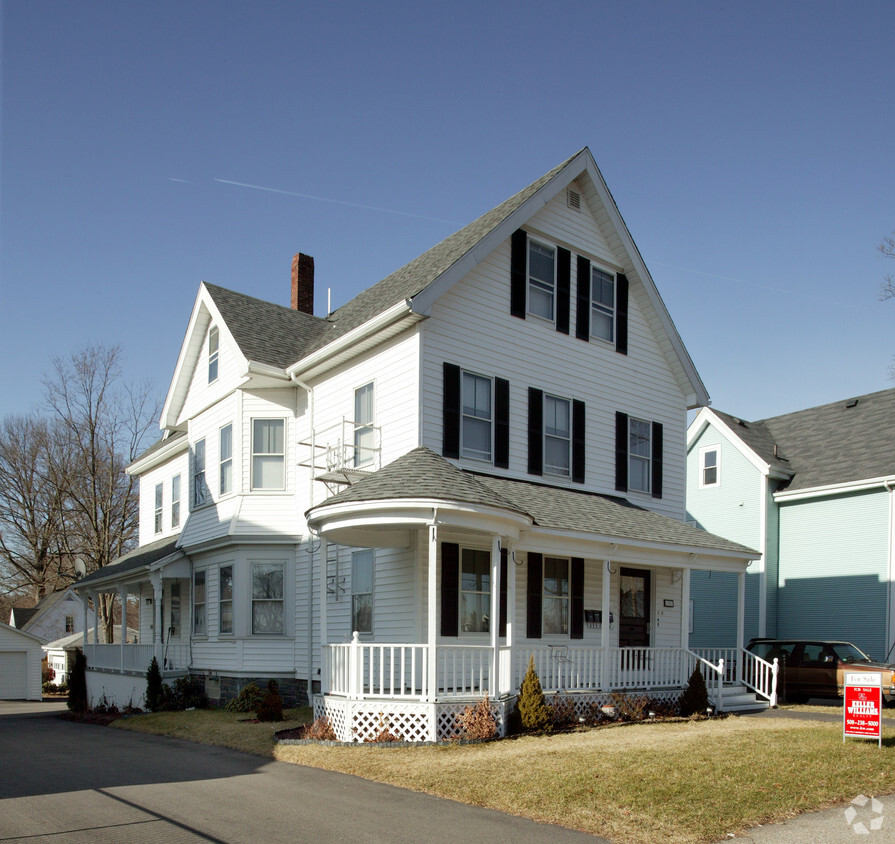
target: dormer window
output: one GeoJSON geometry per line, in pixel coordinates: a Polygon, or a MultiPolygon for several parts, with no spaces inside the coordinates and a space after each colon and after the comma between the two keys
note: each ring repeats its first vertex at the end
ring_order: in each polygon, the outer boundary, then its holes
{"type": "Polygon", "coordinates": [[[215,325],[209,330],[208,339],[208,384],[212,383],[217,380],[218,376],[219,352],[219,330],[215,325]]]}

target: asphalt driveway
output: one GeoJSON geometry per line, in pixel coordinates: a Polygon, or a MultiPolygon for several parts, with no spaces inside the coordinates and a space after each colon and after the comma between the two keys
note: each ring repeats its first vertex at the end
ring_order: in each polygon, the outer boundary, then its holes
{"type": "Polygon", "coordinates": [[[456,842],[462,840],[513,840],[514,844],[537,841],[576,842],[601,840],[559,827],[542,825],[501,813],[396,788],[337,773],[271,761],[243,753],[177,740],[70,722],[54,717],[52,704],[18,704],[0,701],[0,841],[31,842],[127,842],[131,844],[198,841],[235,842],[357,841],[362,842],[456,842]]]}

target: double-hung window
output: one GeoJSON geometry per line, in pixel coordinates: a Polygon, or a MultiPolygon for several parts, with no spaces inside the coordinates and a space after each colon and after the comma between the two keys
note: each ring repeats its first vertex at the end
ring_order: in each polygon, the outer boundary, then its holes
{"type": "Polygon", "coordinates": [[[74,632],[74,615],[65,615],[65,633],[70,634],[74,632]]]}
{"type": "Polygon", "coordinates": [[[718,446],[711,446],[700,449],[700,487],[708,487],[717,486],[720,482],[720,452],[718,446]]]}
{"type": "Polygon", "coordinates": [[[628,478],[628,489],[635,491],[649,493],[651,489],[652,429],[651,423],[647,421],[636,419],[632,417],[629,421],[628,478]]]}
{"type": "Polygon", "coordinates": [[[163,528],[163,483],[158,483],[155,487],[155,499],[154,522],[154,530],[156,534],[161,533],[163,528]]]}
{"type": "Polygon", "coordinates": [[[217,380],[219,369],[219,330],[215,325],[209,330],[208,339],[208,382],[209,384],[217,380]]]}
{"type": "Polygon", "coordinates": [[[555,316],[555,296],[556,290],[555,267],[555,249],[539,243],[530,239],[528,253],[528,309],[531,314],[553,321],[555,316]]]}
{"type": "Polygon", "coordinates": [[[220,429],[220,446],[219,450],[220,466],[220,495],[226,495],[233,491],[233,427],[232,423],[225,426],[220,429]]]}
{"type": "Polygon", "coordinates": [[[181,482],[181,477],[179,473],[171,479],[171,527],[175,528],[179,526],[180,522],[181,482]]]}
{"type": "Polygon", "coordinates": [[[168,631],[168,637],[172,637],[179,638],[180,634],[181,620],[181,595],[180,582],[175,580],[171,582],[170,589],[170,610],[168,631]]]}
{"type": "Polygon", "coordinates": [[[490,462],[492,458],[492,379],[463,371],[462,382],[462,456],[490,462]]]}
{"type": "Polygon", "coordinates": [[[371,548],[352,552],[352,631],[360,633],[371,633],[373,625],[374,552],[371,548]]]}
{"type": "Polygon", "coordinates": [[[592,267],[591,274],[591,336],[611,342],[615,342],[615,276],[596,267],[592,267]]]}
{"type": "Polygon", "coordinates": [[[491,565],[490,552],[481,550],[462,549],[460,579],[460,606],[459,610],[460,630],[465,633],[486,633],[490,631],[491,577],[491,565]]]}
{"type": "Polygon", "coordinates": [[[252,490],[281,490],[285,488],[285,419],[254,419],[252,430],[252,490]]]}
{"type": "Polygon", "coordinates": [[[219,573],[219,633],[224,634],[233,634],[233,569],[232,565],[220,566],[219,573]]]}
{"type": "Polygon", "coordinates": [[[354,467],[360,467],[369,465],[374,462],[375,442],[375,431],[373,427],[374,411],[373,401],[374,397],[374,386],[372,382],[355,390],[354,433],[354,467]]]}
{"type": "Polygon", "coordinates": [[[193,633],[197,635],[205,635],[206,631],[206,574],[205,570],[194,572],[193,583],[193,633]]]}
{"type": "Polygon", "coordinates": [[[544,404],[544,473],[568,477],[570,473],[571,435],[571,414],[570,401],[545,394],[544,404]]]}
{"type": "Polygon", "coordinates": [[[252,634],[280,634],[284,632],[284,576],[282,563],[254,563],[252,567],[252,634]]]}
{"type": "Polygon", "coordinates": [[[193,506],[198,507],[203,505],[209,500],[209,493],[206,481],[206,443],[204,438],[199,440],[194,444],[193,451],[193,506]]]}
{"type": "Polygon", "coordinates": [[[542,626],[543,634],[569,634],[569,560],[564,558],[544,557],[543,589],[542,598],[543,603],[542,626]]]}

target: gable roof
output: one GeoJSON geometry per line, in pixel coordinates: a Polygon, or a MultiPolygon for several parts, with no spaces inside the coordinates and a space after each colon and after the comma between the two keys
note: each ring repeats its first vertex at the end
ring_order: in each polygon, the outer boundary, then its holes
{"type": "Polygon", "coordinates": [[[580,532],[645,542],[678,545],[756,557],[758,553],[742,545],[714,535],[672,518],[641,508],[624,498],[469,472],[458,468],[426,447],[418,447],[322,503],[319,508],[353,502],[410,499],[433,499],[501,508],[530,518],[535,525],[545,528],[580,532]]]}
{"type": "Polygon", "coordinates": [[[13,607],[11,610],[10,624],[17,629],[23,629],[37,611],[36,607],[27,608],[19,607],[13,607]]]}
{"type": "Polygon", "coordinates": [[[15,623],[15,627],[26,631],[33,626],[59,603],[69,597],[77,600],[71,587],[66,588],[47,594],[32,608],[25,609],[21,608],[13,608],[12,612],[15,623]]]}
{"type": "Polygon", "coordinates": [[[788,492],[895,476],[895,389],[889,389],[761,420],[757,422],[746,422],[714,410],[744,443],[769,464],[785,468],[793,477],[783,488],[788,492]]]}

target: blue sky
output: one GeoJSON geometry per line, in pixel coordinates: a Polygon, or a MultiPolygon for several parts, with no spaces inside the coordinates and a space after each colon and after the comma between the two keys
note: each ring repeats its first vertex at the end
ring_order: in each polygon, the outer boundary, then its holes
{"type": "Polygon", "coordinates": [[[895,350],[895,301],[878,303],[879,284],[895,264],[881,259],[875,247],[895,226],[895,63],[892,59],[895,3],[826,3],[465,2],[66,2],[3,1],[2,10],[2,116],[0,240],[0,414],[26,412],[37,402],[50,361],[96,341],[123,346],[128,376],[166,390],[201,279],[287,305],[291,257],[299,249],[316,257],[317,314],[325,312],[327,286],[336,307],[585,146],[590,147],[716,406],[752,420],[891,386],[887,370],[895,350]]]}

